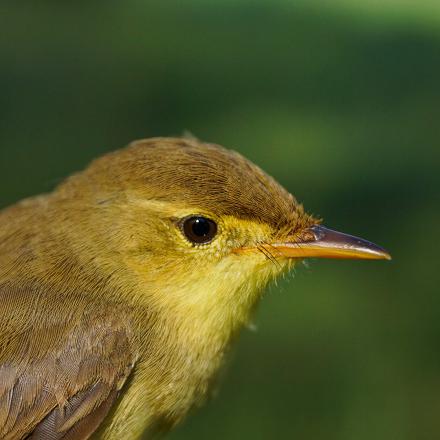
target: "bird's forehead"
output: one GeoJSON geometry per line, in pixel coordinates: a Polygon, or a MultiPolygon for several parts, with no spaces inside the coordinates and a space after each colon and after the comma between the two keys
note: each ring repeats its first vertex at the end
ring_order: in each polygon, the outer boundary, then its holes
{"type": "Polygon", "coordinates": [[[293,222],[302,212],[301,208],[290,194],[273,179],[256,166],[239,154],[214,145],[179,139],[155,141],[145,141],[136,143],[125,151],[132,151],[133,168],[131,172],[131,178],[146,197],[192,206],[200,206],[204,211],[222,215],[229,215],[241,218],[261,221],[278,227],[283,224],[293,222]]]}

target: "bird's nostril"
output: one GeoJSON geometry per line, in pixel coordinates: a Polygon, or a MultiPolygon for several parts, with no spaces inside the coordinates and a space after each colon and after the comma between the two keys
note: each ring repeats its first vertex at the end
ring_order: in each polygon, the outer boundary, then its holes
{"type": "Polygon", "coordinates": [[[318,240],[320,236],[318,231],[315,231],[314,227],[310,227],[310,228],[303,229],[298,231],[299,230],[293,230],[290,235],[293,239],[292,241],[301,243],[310,242],[318,240]]]}
{"type": "Polygon", "coordinates": [[[322,227],[318,225],[315,225],[307,229],[307,233],[310,234],[310,239],[306,241],[317,241],[325,237],[325,228],[322,227]]]}

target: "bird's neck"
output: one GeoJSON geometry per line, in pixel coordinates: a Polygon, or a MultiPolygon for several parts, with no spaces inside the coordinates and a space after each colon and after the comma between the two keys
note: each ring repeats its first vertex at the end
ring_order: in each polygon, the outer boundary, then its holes
{"type": "MultiPolygon", "coordinates": [[[[161,283],[160,290],[155,290],[150,283],[138,297],[145,299],[144,308],[151,311],[151,305],[155,304],[156,323],[153,329],[144,329],[144,350],[151,350],[151,342],[155,339],[154,348],[156,352],[154,357],[144,356],[145,359],[158,359],[161,366],[161,396],[155,400],[163,403],[163,413],[184,415],[189,408],[205,398],[231,344],[241,328],[249,322],[252,312],[260,297],[262,289],[273,274],[274,269],[264,261],[259,267],[243,267],[240,273],[235,272],[237,266],[236,261],[225,261],[222,266],[203,278],[189,279],[181,285],[161,283]],[[254,277],[249,278],[249,273],[254,273],[254,277]]],[[[150,366],[148,360],[144,369],[157,369],[157,363],[150,366]]],[[[144,375],[146,389],[148,389],[148,372],[144,375]]],[[[248,261],[242,265],[253,263],[248,261]]]]}

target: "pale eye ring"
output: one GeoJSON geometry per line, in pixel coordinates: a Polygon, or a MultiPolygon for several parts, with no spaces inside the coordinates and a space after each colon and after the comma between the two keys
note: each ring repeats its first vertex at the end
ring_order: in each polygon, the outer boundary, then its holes
{"type": "Polygon", "coordinates": [[[186,218],[182,222],[182,230],[185,236],[191,243],[196,244],[204,244],[208,243],[213,240],[217,233],[218,228],[216,223],[212,220],[206,217],[202,216],[191,216],[186,218]]]}

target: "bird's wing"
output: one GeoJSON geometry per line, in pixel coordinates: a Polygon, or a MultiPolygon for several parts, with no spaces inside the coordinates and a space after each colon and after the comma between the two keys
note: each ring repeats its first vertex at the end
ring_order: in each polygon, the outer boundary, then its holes
{"type": "Polygon", "coordinates": [[[41,296],[32,292],[15,291],[11,294],[0,288],[0,299],[2,303],[0,322],[0,438],[4,440],[29,439],[53,440],[86,439],[97,429],[111,408],[134,365],[136,357],[132,350],[131,333],[125,316],[115,309],[107,310],[102,305],[92,304],[77,298],[66,299],[74,302],[67,307],[49,296],[41,296]]]}

